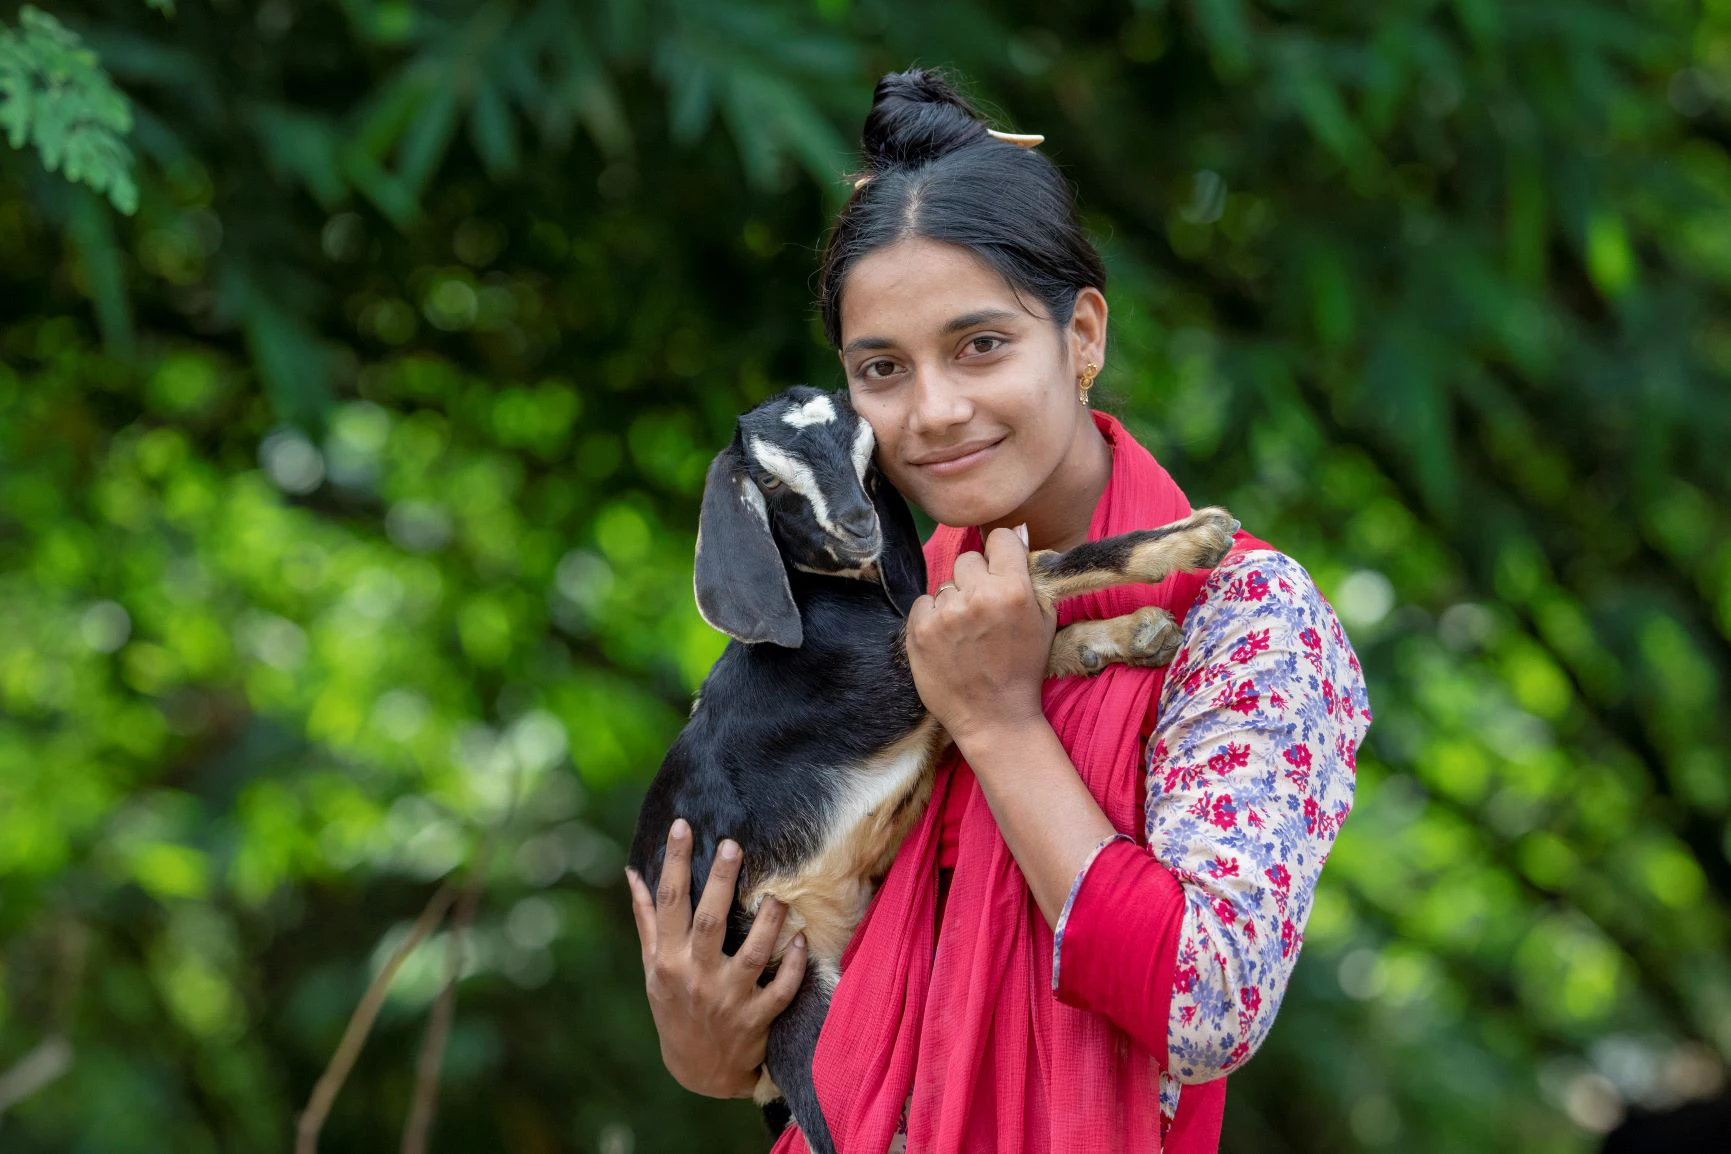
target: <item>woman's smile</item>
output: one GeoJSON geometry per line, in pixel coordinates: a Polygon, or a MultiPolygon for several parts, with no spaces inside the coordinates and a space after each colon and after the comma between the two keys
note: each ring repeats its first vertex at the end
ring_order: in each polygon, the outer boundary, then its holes
{"type": "Polygon", "coordinates": [[[973,469],[986,461],[1008,436],[1004,434],[992,439],[981,439],[930,452],[912,460],[910,464],[933,476],[951,476],[973,469]]]}

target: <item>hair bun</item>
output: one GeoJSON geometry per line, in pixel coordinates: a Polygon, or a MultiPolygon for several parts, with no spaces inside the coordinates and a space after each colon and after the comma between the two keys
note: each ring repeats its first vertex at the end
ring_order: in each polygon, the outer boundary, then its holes
{"type": "Polygon", "coordinates": [[[897,164],[920,164],[986,138],[985,126],[975,111],[941,73],[933,70],[913,69],[886,75],[878,82],[862,134],[862,155],[868,170],[876,172],[897,164]]]}

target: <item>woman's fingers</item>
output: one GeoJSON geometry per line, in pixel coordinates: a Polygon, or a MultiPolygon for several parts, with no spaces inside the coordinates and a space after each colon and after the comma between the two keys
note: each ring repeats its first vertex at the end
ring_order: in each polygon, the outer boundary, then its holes
{"type": "Polygon", "coordinates": [[[627,868],[625,872],[630,893],[634,920],[639,938],[646,971],[651,964],[656,950],[657,930],[654,900],[647,886],[634,869],[627,868]]]}
{"type": "Polygon", "coordinates": [[[691,925],[689,890],[692,837],[689,825],[682,817],[672,822],[667,841],[664,862],[655,898],[657,921],[658,949],[677,948],[685,945],[691,925]]]}
{"type": "Polygon", "coordinates": [[[995,575],[1019,574],[1027,577],[1028,548],[1022,535],[1017,530],[1000,527],[992,530],[985,543],[985,557],[988,570],[995,575]]]}
{"type": "Polygon", "coordinates": [[[753,983],[769,963],[786,917],[786,907],[772,897],[767,897],[762,903],[755,917],[748,935],[735,956],[736,964],[753,983]]]}
{"type": "Polygon", "coordinates": [[[719,846],[691,925],[691,948],[694,959],[703,964],[710,964],[719,958],[726,925],[733,901],[736,881],[741,867],[740,846],[730,839],[723,839],[719,846]]]}
{"type": "Polygon", "coordinates": [[[986,558],[980,552],[968,551],[958,557],[953,567],[952,580],[959,590],[967,590],[970,586],[978,583],[988,575],[989,569],[986,558]]]}
{"type": "Polygon", "coordinates": [[[759,1004],[765,1015],[765,1021],[772,1019],[789,1005],[798,991],[807,966],[808,956],[806,937],[801,932],[793,938],[783,956],[776,976],[760,991],[759,1004]]]}

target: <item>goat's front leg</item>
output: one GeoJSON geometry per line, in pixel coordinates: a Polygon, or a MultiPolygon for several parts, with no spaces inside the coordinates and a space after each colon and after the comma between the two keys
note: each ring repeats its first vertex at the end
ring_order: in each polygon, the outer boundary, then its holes
{"type": "Polygon", "coordinates": [[[1146,606],[1132,613],[1109,619],[1076,622],[1056,632],[1045,677],[1093,676],[1110,664],[1150,667],[1159,667],[1170,663],[1179,647],[1183,633],[1170,613],[1156,606],[1146,606]]]}
{"type": "Polygon", "coordinates": [[[1123,584],[1156,584],[1177,571],[1214,568],[1229,550],[1240,523],[1225,510],[1214,506],[1198,510],[1183,520],[1158,528],[1134,531],[1084,543],[1062,553],[1044,550],[1030,554],[1029,567],[1035,590],[1045,607],[1070,597],[1123,584]]]}
{"type": "Polygon", "coordinates": [[[778,1096],[784,1099],[812,1154],[835,1154],[834,1143],[818,1102],[812,1068],[817,1042],[839,976],[834,961],[815,958],[808,968],[798,993],[786,1009],[770,1024],[764,1072],[755,1095],[761,1106],[778,1096]]]}

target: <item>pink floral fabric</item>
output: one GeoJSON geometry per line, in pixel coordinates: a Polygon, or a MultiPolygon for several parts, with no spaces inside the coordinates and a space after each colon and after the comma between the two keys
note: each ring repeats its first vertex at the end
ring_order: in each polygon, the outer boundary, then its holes
{"type": "MultiPolygon", "coordinates": [[[[1210,575],[1184,623],[1184,642],[1167,673],[1160,699],[1159,724],[1146,745],[1146,846],[1179,879],[1185,898],[1168,1032],[1169,1066],[1160,1083],[1163,1115],[1175,1116],[1181,1085],[1212,1081],[1236,1068],[1259,1047],[1274,1019],[1300,949],[1317,879],[1353,802],[1357,751],[1372,719],[1360,664],[1335,614],[1305,570],[1289,556],[1265,548],[1235,555],[1210,575]]],[[[1057,991],[1065,924],[1090,867],[1107,840],[1080,869],[1054,933],[1053,990],[1057,991]]]]}

